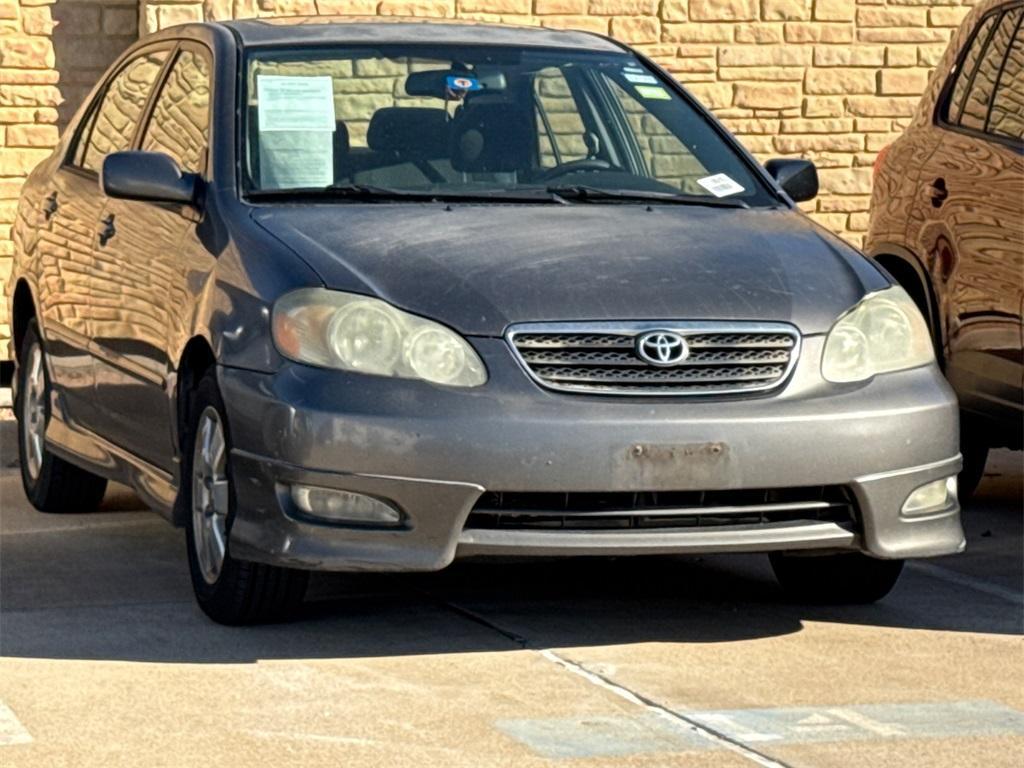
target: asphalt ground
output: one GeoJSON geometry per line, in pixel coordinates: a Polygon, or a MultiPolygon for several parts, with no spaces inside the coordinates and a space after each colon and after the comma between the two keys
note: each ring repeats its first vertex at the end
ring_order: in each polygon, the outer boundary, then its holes
{"type": "Polygon", "coordinates": [[[892,595],[875,606],[827,608],[787,603],[761,555],[457,564],[438,575],[316,576],[302,616],[292,624],[239,629],[214,626],[194,606],[188,581],[183,533],[142,507],[129,490],[112,486],[99,513],[56,516],[34,512],[24,499],[14,458],[12,422],[0,425],[0,759],[3,768],[66,766],[567,766],[1019,766],[1024,764],[1024,627],[1021,453],[995,453],[978,496],[965,515],[969,544],[965,555],[910,564],[892,595]]]}

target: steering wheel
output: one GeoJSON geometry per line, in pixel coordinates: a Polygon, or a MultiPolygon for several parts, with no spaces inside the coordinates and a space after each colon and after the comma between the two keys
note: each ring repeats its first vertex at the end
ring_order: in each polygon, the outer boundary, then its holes
{"type": "Polygon", "coordinates": [[[613,167],[610,163],[602,159],[594,158],[584,158],[563,163],[545,171],[538,176],[537,181],[546,182],[567,174],[578,172],[611,170],[613,167]]]}

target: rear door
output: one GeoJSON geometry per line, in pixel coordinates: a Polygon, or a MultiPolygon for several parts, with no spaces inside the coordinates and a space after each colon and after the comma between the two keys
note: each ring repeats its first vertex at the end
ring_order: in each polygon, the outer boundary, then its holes
{"type": "MultiPolygon", "coordinates": [[[[94,339],[97,346],[96,399],[105,416],[110,440],[168,472],[173,469],[173,400],[170,375],[174,365],[168,339],[182,337],[181,324],[189,321],[189,270],[182,266],[181,252],[184,238],[195,237],[196,211],[190,206],[110,199],[104,209],[101,224],[113,233],[97,246],[105,261],[117,265],[126,286],[118,316],[98,323],[94,339]]],[[[167,153],[184,172],[206,176],[209,140],[211,81],[211,54],[197,44],[183,43],[176,51],[136,144],[140,150],[167,153]]]]}
{"type": "Polygon", "coordinates": [[[98,183],[102,159],[109,152],[129,148],[150,88],[156,80],[168,52],[166,47],[145,49],[113,73],[93,101],[79,125],[64,163],[54,175],[41,207],[39,300],[47,339],[47,351],[55,386],[63,393],[67,415],[73,423],[102,434],[103,423],[93,397],[94,368],[90,351],[95,322],[114,313],[120,294],[117,272],[109,270],[96,256],[97,220],[105,202],[98,183]]]}
{"type": "Polygon", "coordinates": [[[1024,34],[1021,27],[1024,5],[1016,3],[993,16],[976,39],[976,62],[966,58],[939,113],[943,141],[921,173],[919,206],[924,223],[918,235],[918,252],[926,255],[939,295],[947,358],[947,373],[965,408],[991,417],[1019,419],[1021,412],[1021,383],[1024,378],[1024,351],[1022,347],[1022,303],[1024,299],[1024,34]]]}

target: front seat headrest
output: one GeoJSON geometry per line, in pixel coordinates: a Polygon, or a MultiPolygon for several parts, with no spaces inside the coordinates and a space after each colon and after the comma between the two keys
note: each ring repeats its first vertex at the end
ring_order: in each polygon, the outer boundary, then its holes
{"type": "Polygon", "coordinates": [[[367,132],[367,146],[374,151],[394,153],[404,157],[434,159],[446,157],[448,151],[450,123],[447,111],[438,108],[404,107],[384,107],[373,113],[367,132]]]}
{"type": "Polygon", "coordinates": [[[456,171],[472,173],[504,173],[526,170],[529,166],[531,158],[531,143],[536,136],[530,112],[514,104],[503,102],[469,102],[456,113],[452,128],[452,165],[456,171]]]}

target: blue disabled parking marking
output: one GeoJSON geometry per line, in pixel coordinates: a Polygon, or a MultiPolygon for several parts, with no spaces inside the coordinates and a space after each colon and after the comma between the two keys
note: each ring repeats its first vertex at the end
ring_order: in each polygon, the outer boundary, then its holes
{"type": "Polygon", "coordinates": [[[684,730],[656,715],[642,714],[634,717],[614,716],[598,716],[575,718],[501,720],[494,723],[498,729],[543,757],[551,759],[613,757],[659,752],[675,752],[713,749],[716,745],[693,732],[684,730]]]}
{"type": "Polygon", "coordinates": [[[967,736],[1011,734],[1024,735],[1024,713],[991,701],[962,701],[955,702],[859,705],[836,707],[809,707],[727,710],[685,713],[687,717],[739,742],[753,744],[774,742],[783,744],[885,739],[890,738],[945,738],[967,736]]]}
{"type": "MultiPolygon", "coordinates": [[[[774,745],[899,739],[950,738],[973,736],[1024,735],[1024,712],[990,701],[955,701],[949,702],[748,709],[679,712],[682,717],[730,740],[764,752],[774,745]]],[[[500,720],[494,724],[499,730],[541,756],[551,759],[612,757],[658,752],[665,753],[722,749],[721,745],[682,725],[650,713],[643,713],[635,716],[602,716],[567,718],[500,720]]]]}

